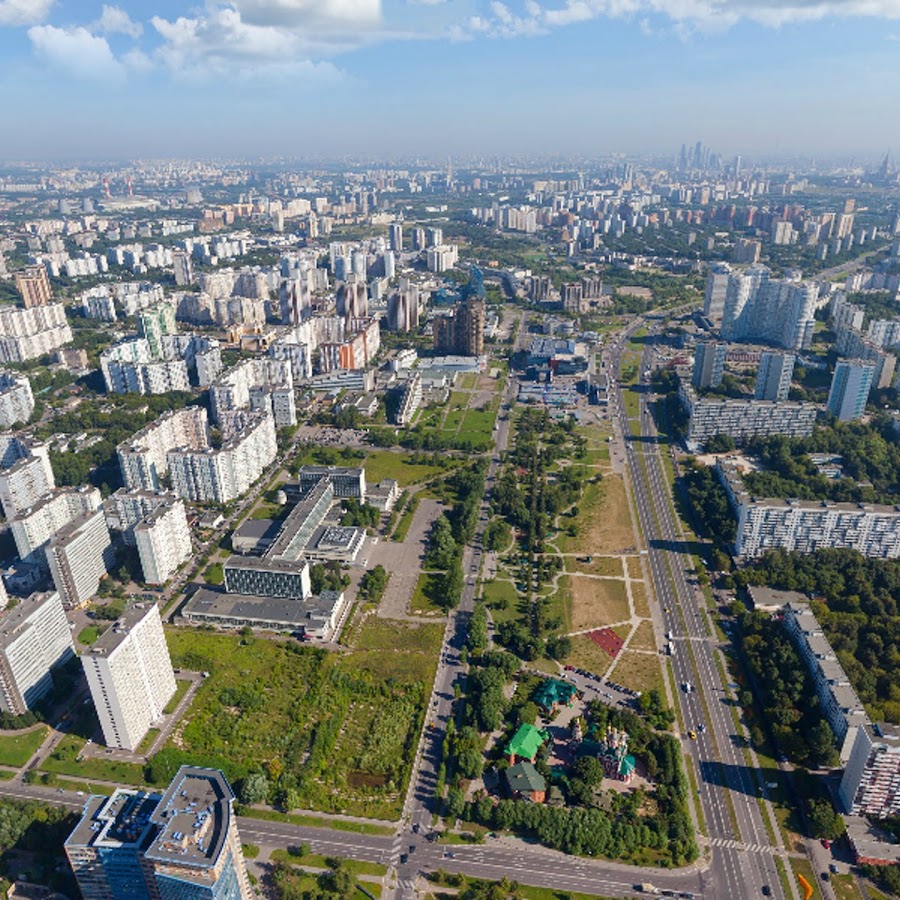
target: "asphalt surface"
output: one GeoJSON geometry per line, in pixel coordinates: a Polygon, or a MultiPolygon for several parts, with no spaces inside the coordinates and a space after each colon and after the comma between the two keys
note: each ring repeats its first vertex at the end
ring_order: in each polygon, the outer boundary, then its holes
{"type": "MultiPolygon", "coordinates": [[[[640,409],[638,419],[627,419],[622,386],[617,384],[611,416],[619,422],[639,522],[647,545],[646,556],[666,635],[671,634],[674,653],[670,660],[677,687],[677,699],[686,730],[697,732],[696,741],[682,735],[684,752],[694,760],[699,778],[698,788],[712,852],[711,876],[705,885],[704,896],[718,898],[761,897],[764,886],[776,899],[784,896],[758,799],[762,785],[758,771],[747,767],[733,718],[719,652],[703,598],[690,579],[694,564],[674,510],[669,482],[662,463],[655,424],[648,407],[651,352],[646,344],[640,372],[640,409]]],[[[618,372],[625,337],[611,345],[607,363],[612,372],[618,372]]],[[[630,327],[631,333],[640,326],[639,320],[630,327]]]]}

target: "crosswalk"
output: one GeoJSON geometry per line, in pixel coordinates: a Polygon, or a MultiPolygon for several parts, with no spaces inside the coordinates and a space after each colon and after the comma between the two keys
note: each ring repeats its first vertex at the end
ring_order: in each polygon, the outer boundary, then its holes
{"type": "Polygon", "coordinates": [[[410,877],[399,880],[397,887],[397,896],[400,898],[412,898],[416,897],[415,882],[415,878],[410,877]]]}
{"type": "Polygon", "coordinates": [[[742,852],[763,853],[770,854],[774,851],[770,845],[746,844],[733,839],[713,838],[709,841],[710,846],[728,849],[734,849],[742,852]]]}
{"type": "Polygon", "coordinates": [[[395,836],[390,855],[390,866],[396,868],[399,863],[404,843],[407,838],[402,834],[398,834],[395,836]]]}

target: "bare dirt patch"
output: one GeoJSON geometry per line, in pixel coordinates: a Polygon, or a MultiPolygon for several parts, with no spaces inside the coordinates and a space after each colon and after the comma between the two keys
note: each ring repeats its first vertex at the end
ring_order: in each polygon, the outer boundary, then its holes
{"type": "Polygon", "coordinates": [[[568,578],[571,601],[569,608],[570,631],[581,631],[594,627],[600,627],[629,620],[630,615],[624,581],[586,577],[574,575],[568,578]]]}

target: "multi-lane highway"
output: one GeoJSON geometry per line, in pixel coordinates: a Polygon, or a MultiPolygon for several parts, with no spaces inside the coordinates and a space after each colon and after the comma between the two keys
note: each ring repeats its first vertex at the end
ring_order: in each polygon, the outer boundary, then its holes
{"type": "MultiPolygon", "coordinates": [[[[662,448],[648,400],[652,349],[646,344],[641,360],[639,380],[640,400],[637,416],[628,417],[623,386],[618,383],[612,411],[618,423],[638,519],[646,546],[645,556],[659,606],[664,635],[658,635],[660,646],[670,643],[674,654],[669,657],[684,731],[696,733],[696,741],[683,734],[683,746],[698,775],[698,791],[712,854],[712,867],[703,889],[705,896],[722,898],[784,896],[773,856],[779,848],[773,845],[762,816],[769,814],[758,801],[761,785],[757,771],[748,768],[733,716],[722,658],[703,600],[691,578],[694,565],[673,506],[671,485],[661,459],[662,448]]],[[[606,362],[613,373],[618,373],[626,340],[642,324],[636,321],[609,349],[606,362]]]]}

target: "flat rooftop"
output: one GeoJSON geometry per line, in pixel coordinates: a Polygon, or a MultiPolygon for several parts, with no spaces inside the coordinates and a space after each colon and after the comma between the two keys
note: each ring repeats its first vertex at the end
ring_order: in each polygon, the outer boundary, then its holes
{"type": "Polygon", "coordinates": [[[132,629],[138,625],[151,611],[154,607],[153,603],[141,604],[132,605],[126,608],[121,617],[110,627],[106,630],[83,656],[95,655],[100,656],[108,656],[112,653],[126,640],[132,629]]]}
{"type": "Polygon", "coordinates": [[[277,630],[300,630],[317,620],[330,618],[342,594],[327,590],[302,600],[264,597],[218,591],[208,588],[198,589],[182,609],[182,614],[186,619],[195,616],[199,619],[219,620],[226,625],[232,619],[235,623],[252,622],[256,627],[277,630]]]}
{"type": "Polygon", "coordinates": [[[20,636],[25,628],[29,628],[33,626],[28,620],[33,613],[47,602],[59,596],[53,591],[48,592],[36,593],[24,599],[20,599],[16,606],[0,611],[0,648],[5,648],[20,636]]]}
{"type": "Polygon", "coordinates": [[[144,849],[149,845],[155,830],[152,820],[152,815],[160,801],[162,795],[130,789],[118,789],[109,797],[91,796],[85,804],[83,816],[66,841],[67,846],[86,846],[110,848],[137,847],[144,849]]]}
{"type": "Polygon", "coordinates": [[[145,854],[148,859],[204,870],[214,867],[224,847],[231,821],[233,792],[220,771],[184,765],[175,776],[155,810],[152,819],[161,829],[145,854]]]}

